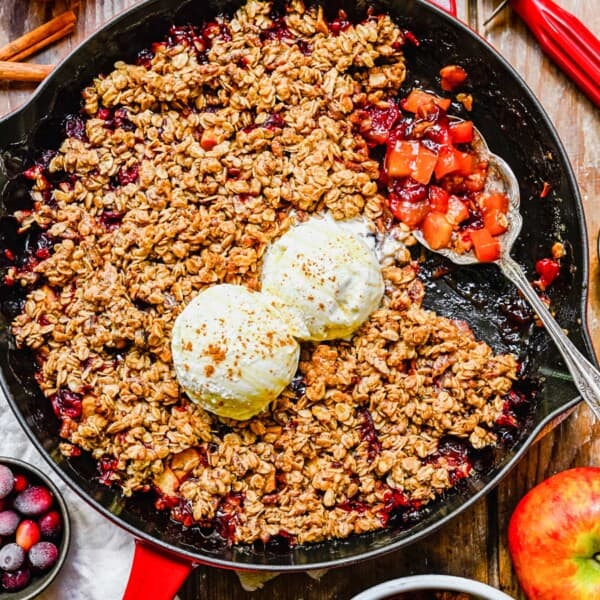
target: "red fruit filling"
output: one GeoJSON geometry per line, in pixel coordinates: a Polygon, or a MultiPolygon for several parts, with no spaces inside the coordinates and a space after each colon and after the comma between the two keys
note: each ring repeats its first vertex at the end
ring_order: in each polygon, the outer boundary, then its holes
{"type": "MultiPolygon", "coordinates": [[[[452,101],[418,89],[414,89],[404,98],[357,110],[351,118],[371,148],[385,145],[385,155],[381,163],[380,185],[387,189],[388,206],[393,215],[412,229],[420,228],[428,245],[435,250],[449,247],[460,253],[472,251],[481,262],[496,261],[500,256],[501,247],[499,237],[507,231],[509,202],[505,194],[483,192],[487,173],[487,162],[480,159],[472,144],[474,139],[473,123],[469,121],[450,121],[446,113],[452,101]]],[[[458,67],[454,66],[443,71],[445,78],[463,82],[467,74],[458,67]]]]}

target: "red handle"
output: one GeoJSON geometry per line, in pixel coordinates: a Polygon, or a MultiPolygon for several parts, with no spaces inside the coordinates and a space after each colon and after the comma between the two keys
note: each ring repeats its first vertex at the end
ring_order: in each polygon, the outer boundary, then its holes
{"type": "Polygon", "coordinates": [[[190,561],[177,556],[159,550],[149,544],[136,539],[135,551],[127,587],[122,600],[172,600],[183,583],[195,565],[190,561]]]}
{"type": "Polygon", "coordinates": [[[513,9],[525,22],[538,40],[542,48],[597,106],[600,106],[600,40],[573,15],[560,7],[551,0],[512,0],[511,5],[513,9]]]}
{"type": "Polygon", "coordinates": [[[433,4],[438,7],[448,12],[455,17],[457,16],[457,11],[456,4],[455,0],[428,0],[433,4]]]}

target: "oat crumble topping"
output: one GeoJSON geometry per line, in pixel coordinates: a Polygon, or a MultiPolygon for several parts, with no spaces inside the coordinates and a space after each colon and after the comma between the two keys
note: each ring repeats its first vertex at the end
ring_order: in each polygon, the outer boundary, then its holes
{"type": "MultiPolygon", "coordinates": [[[[513,356],[495,355],[487,344],[476,340],[467,325],[422,309],[423,286],[407,251],[383,271],[387,291],[382,305],[350,340],[303,345],[299,376],[264,413],[246,422],[220,420],[187,400],[174,377],[169,338],[175,318],[198,292],[216,283],[234,283],[258,290],[263,252],[291,225],[291,216],[328,211],[338,220],[363,215],[383,231],[386,220],[384,201],[378,190],[379,168],[351,117],[359,109],[396,95],[404,79],[403,33],[387,15],[373,16],[361,23],[332,28],[320,10],[292,0],[284,17],[273,16],[270,3],[251,0],[230,19],[219,18],[199,34],[191,28],[179,28],[140,65],[116,63],[113,71],[84,90],[85,130],[66,138],[49,165],[49,173],[65,176],[52,190],[41,168],[32,174],[35,210],[17,215],[24,229],[37,225],[52,241],[52,252],[30,271],[13,274],[23,285],[32,285],[23,312],[12,323],[17,345],[34,349],[39,364],[38,383],[62,419],[63,452],[87,450],[104,466],[103,482],[119,484],[126,495],[157,486],[165,506],[186,525],[209,522],[220,511],[233,515],[232,542],[251,542],[284,533],[300,543],[343,537],[384,527],[392,509],[406,503],[426,503],[469,472],[439,451],[439,440],[449,435],[468,440],[477,449],[496,441],[492,429],[517,373],[513,356]]],[[[224,348],[215,348],[213,359],[217,362],[224,348]]]]}

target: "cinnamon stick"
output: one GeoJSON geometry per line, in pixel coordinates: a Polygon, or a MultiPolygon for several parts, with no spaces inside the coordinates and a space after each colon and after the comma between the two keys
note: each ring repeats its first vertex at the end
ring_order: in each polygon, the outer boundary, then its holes
{"type": "Polygon", "coordinates": [[[19,53],[14,55],[8,59],[10,62],[20,61],[30,56],[43,48],[60,39],[70,34],[75,29],[75,24],[71,23],[65,27],[50,36],[31,46],[19,53]]]}
{"type": "Polygon", "coordinates": [[[38,82],[43,80],[53,69],[55,65],[47,65],[31,63],[22,63],[6,61],[0,61],[0,80],[21,81],[25,81],[38,82]]]}
{"type": "Polygon", "coordinates": [[[55,35],[61,33],[61,37],[71,32],[76,20],[76,14],[72,11],[67,11],[18,38],[0,49],[0,61],[20,60],[60,38],[55,35]]]}

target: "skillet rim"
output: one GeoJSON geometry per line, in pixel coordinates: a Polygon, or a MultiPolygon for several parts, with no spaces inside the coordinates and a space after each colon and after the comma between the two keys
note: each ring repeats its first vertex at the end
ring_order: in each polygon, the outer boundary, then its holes
{"type": "MultiPolygon", "coordinates": [[[[78,485],[52,458],[29,426],[11,394],[3,371],[0,371],[0,388],[18,422],[41,455],[57,475],[85,502],[111,521],[137,538],[169,554],[188,559],[193,565],[204,564],[227,569],[269,572],[303,572],[316,569],[326,569],[358,563],[405,547],[430,535],[490,492],[512,470],[545,427],[559,416],[579,403],[582,399],[577,396],[557,408],[542,419],[526,438],[520,441],[521,445],[508,462],[479,490],[448,514],[442,516],[435,522],[405,538],[357,555],[313,563],[276,565],[268,564],[241,563],[199,554],[171,544],[140,530],[101,504],[78,485]]],[[[581,234],[582,264],[578,265],[583,283],[579,305],[580,333],[587,356],[594,364],[598,364],[591,342],[587,319],[589,263],[589,244],[581,194],[567,153],[553,124],[542,105],[524,80],[509,62],[484,38],[466,24],[426,0],[410,0],[457,29],[493,54],[537,111],[543,126],[559,152],[559,156],[565,168],[563,175],[575,201],[576,218],[581,234]]],[[[38,86],[29,99],[14,111],[0,118],[0,130],[31,107],[46,88],[51,88],[60,73],[76,58],[80,51],[108,29],[114,27],[134,13],[144,14],[151,10],[152,5],[162,0],[145,0],[118,13],[79,44],[59,62],[50,75],[38,86]]]]}

